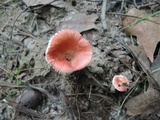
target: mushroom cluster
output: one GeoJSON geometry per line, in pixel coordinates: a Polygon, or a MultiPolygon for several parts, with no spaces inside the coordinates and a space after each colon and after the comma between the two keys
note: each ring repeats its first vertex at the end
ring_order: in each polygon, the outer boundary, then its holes
{"type": "MultiPolygon", "coordinates": [[[[89,41],[82,37],[82,35],[78,32],[73,30],[65,29],[67,30],[63,30],[55,34],[50,40],[48,44],[48,46],[46,50],[46,59],[47,61],[52,67],[54,69],[57,71],[64,73],[71,73],[75,71],[80,70],[86,67],[90,62],[93,54],[92,47],[89,41]]],[[[115,75],[112,81],[113,86],[119,91],[126,91],[129,85],[129,81],[128,80],[125,76],[119,75],[115,75]]]]}
{"type": "Polygon", "coordinates": [[[82,35],[78,32],[73,30],[65,29],[67,30],[63,30],[57,33],[50,39],[46,52],[46,59],[49,64],[56,70],[63,73],[71,73],[78,70],[82,69],[87,66],[90,62],[92,57],[93,52],[92,51],[92,47],[89,41],[82,37],[82,35]]]}

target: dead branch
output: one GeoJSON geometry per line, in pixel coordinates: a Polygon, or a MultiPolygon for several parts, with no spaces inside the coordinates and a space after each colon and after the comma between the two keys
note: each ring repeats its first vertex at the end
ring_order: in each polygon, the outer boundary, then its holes
{"type": "Polygon", "coordinates": [[[106,15],[106,10],[107,0],[103,0],[101,12],[101,19],[102,25],[104,30],[107,30],[106,15]]]}

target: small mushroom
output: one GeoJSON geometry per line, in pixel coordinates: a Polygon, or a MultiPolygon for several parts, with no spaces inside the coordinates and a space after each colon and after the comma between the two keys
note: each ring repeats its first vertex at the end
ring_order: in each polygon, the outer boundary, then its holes
{"type": "Polygon", "coordinates": [[[56,70],[63,73],[71,73],[78,70],[85,68],[90,62],[92,57],[93,52],[92,51],[92,47],[89,41],[82,37],[82,36],[80,33],[73,30],[65,29],[67,30],[63,30],[55,34],[55,36],[53,36],[49,42],[48,46],[46,50],[46,59],[49,64],[56,70]]]}
{"type": "Polygon", "coordinates": [[[129,81],[125,76],[121,75],[116,75],[113,77],[112,84],[117,90],[121,92],[126,91],[129,86],[129,81]]]}

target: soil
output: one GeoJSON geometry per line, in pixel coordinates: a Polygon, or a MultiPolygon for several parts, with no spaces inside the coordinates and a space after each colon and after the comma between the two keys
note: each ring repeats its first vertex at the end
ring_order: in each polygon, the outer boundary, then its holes
{"type": "Polygon", "coordinates": [[[105,0],[65,0],[61,2],[44,4],[36,4],[30,7],[29,0],[2,0],[0,3],[0,55],[0,120],[81,120],[152,120],[160,120],[159,110],[154,113],[131,116],[126,113],[126,110],[123,106],[123,101],[125,102],[145,90],[148,85],[148,81],[145,79],[146,75],[136,61],[130,52],[123,46],[129,44],[133,41],[122,29],[122,25],[121,21],[124,14],[130,9],[136,7],[145,10],[149,13],[152,13],[158,10],[159,3],[154,0],[134,0],[131,1],[127,0],[124,1],[120,0],[108,0],[105,9],[102,5],[105,0]],[[53,35],[63,29],[73,29],[79,31],[83,37],[91,42],[93,50],[93,55],[91,63],[84,69],[68,74],[57,72],[45,61],[45,52],[48,42],[53,35]],[[139,77],[140,81],[136,84],[136,90],[130,94],[130,89],[124,92],[119,92],[113,87],[112,82],[114,75],[125,75],[131,82],[135,82],[139,77]],[[76,17],[72,19],[75,15],[79,16],[83,15],[86,17],[84,21],[80,18],[76,17]],[[102,12],[106,13],[104,21],[102,18],[102,12]],[[69,21],[67,25],[65,21],[69,21]],[[150,4],[154,2],[154,5],[150,4]]]}

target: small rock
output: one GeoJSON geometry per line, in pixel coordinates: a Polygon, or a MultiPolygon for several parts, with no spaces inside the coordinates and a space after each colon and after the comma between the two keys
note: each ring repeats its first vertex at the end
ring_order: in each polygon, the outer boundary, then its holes
{"type": "Polygon", "coordinates": [[[19,104],[29,108],[35,108],[42,103],[43,99],[43,98],[42,94],[38,91],[37,90],[29,89],[30,90],[26,90],[24,93],[23,95],[22,93],[22,96],[20,98],[19,104]]]}

